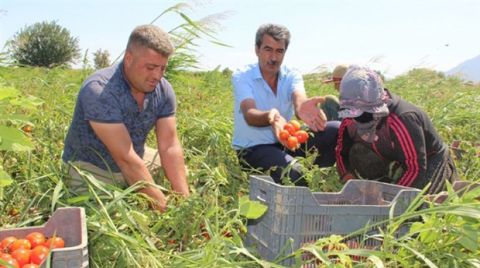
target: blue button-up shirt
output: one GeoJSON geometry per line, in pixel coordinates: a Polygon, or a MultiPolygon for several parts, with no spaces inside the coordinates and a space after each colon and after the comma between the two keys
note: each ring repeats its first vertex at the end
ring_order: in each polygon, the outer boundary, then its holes
{"type": "Polygon", "coordinates": [[[123,73],[123,63],[98,71],[92,75],[83,83],[78,96],[71,124],[66,139],[62,158],[64,162],[73,161],[85,161],[105,170],[109,168],[114,172],[120,171],[106,147],[96,135],[88,121],[104,123],[123,123],[127,129],[133,144],[133,148],[139,156],[143,157],[146,138],[158,119],[175,115],[176,106],[175,94],[169,82],[163,78],[153,91],[145,95],[143,109],[140,110],[123,73]]]}
{"type": "Polygon", "coordinates": [[[297,91],[305,92],[304,84],[302,76],[298,71],[295,71],[284,66],[280,67],[280,73],[278,79],[277,92],[276,96],[266,81],[262,77],[258,63],[249,65],[242,69],[238,70],[233,74],[232,79],[234,90],[235,101],[234,106],[234,133],[232,145],[236,150],[262,144],[272,144],[278,142],[270,126],[258,127],[248,125],[244,118],[243,114],[240,107],[241,102],[247,99],[253,99],[256,104],[256,108],[263,111],[267,111],[276,108],[285,119],[290,120],[294,114],[294,110],[292,94],[297,91]]]}

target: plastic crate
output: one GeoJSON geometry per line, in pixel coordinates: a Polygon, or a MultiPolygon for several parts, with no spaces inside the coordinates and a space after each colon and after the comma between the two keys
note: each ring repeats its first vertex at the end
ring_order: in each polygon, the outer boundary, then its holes
{"type": "MultiPolygon", "coordinates": [[[[57,209],[47,222],[41,226],[28,227],[9,229],[4,229],[0,230],[0,241],[7,236],[14,236],[18,238],[22,238],[32,232],[37,231],[42,233],[49,238],[55,235],[62,237],[65,242],[65,248],[52,249],[51,260],[51,267],[56,268],[85,268],[89,266],[87,233],[86,220],[84,208],[76,207],[72,207],[68,208],[61,208],[57,209]]],[[[42,268],[46,268],[46,261],[41,266],[42,268]]]]}
{"type": "MultiPolygon", "coordinates": [[[[304,245],[333,234],[346,235],[363,228],[370,224],[374,224],[388,219],[392,205],[394,215],[400,215],[406,210],[413,199],[421,192],[417,189],[373,181],[361,180],[349,180],[340,192],[336,193],[311,192],[307,187],[284,186],[277,184],[268,176],[250,176],[250,199],[260,201],[268,206],[268,210],[261,218],[249,221],[246,242],[247,246],[254,246],[263,258],[270,260],[276,259],[280,253],[289,254],[304,245]],[[288,243],[290,239],[294,239],[292,243],[288,243]]],[[[364,240],[366,246],[376,246],[379,242],[373,239],[364,240]]],[[[370,235],[378,232],[378,226],[368,229],[366,234],[370,235]]],[[[285,265],[293,265],[294,258],[290,258],[281,263],[285,265]]],[[[398,234],[406,232],[408,227],[403,225],[398,234]]]]}

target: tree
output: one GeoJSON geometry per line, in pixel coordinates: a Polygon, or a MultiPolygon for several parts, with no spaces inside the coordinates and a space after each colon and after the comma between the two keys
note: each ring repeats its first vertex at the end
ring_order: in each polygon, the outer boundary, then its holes
{"type": "Polygon", "coordinates": [[[110,55],[108,51],[109,50],[105,50],[99,49],[97,51],[93,53],[94,57],[94,61],[95,69],[99,69],[107,67],[110,65],[110,55]]]}
{"type": "Polygon", "coordinates": [[[55,21],[49,22],[45,21],[28,26],[18,32],[14,35],[13,39],[8,42],[7,46],[13,60],[17,63],[23,65],[38,66],[51,68],[61,65],[72,63],[80,56],[80,51],[77,38],[72,37],[67,29],[59,25],[55,21]]]}

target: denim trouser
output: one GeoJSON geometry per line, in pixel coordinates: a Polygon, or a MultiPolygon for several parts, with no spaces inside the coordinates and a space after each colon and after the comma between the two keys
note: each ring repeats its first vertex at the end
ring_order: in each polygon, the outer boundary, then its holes
{"type": "MultiPolygon", "coordinates": [[[[254,146],[237,151],[237,155],[242,166],[246,170],[257,169],[263,172],[270,170],[270,175],[275,182],[281,183],[282,173],[287,173],[291,181],[300,186],[307,186],[306,182],[302,177],[301,169],[298,162],[287,168],[296,156],[305,157],[306,154],[305,145],[293,152],[285,148],[279,143],[273,144],[264,144],[254,146]],[[273,167],[277,168],[271,169],[273,167]]],[[[324,131],[314,133],[314,137],[309,137],[306,147],[308,151],[313,148],[317,150],[319,154],[315,160],[315,164],[321,167],[333,166],[335,162],[335,152],[336,142],[340,121],[328,121],[324,131]]]]}

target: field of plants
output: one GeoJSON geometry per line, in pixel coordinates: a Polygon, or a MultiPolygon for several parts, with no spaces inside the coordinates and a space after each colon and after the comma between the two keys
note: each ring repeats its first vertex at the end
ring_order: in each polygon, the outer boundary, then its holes
{"type": "MultiPolygon", "coordinates": [[[[86,209],[90,267],[281,267],[282,255],[275,261],[267,261],[260,258],[254,249],[244,246],[247,219],[240,213],[239,198],[248,195],[248,174],[240,169],[236,156],[230,145],[233,129],[233,98],[230,73],[217,71],[193,73],[178,72],[168,77],[177,94],[178,110],[177,118],[180,138],[184,148],[192,196],[186,200],[169,194],[169,208],[164,214],[150,210],[146,198],[134,192],[139,186],[122,189],[96,182],[90,175],[90,191],[88,195],[75,196],[65,186],[61,158],[63,143],[71,118],[79,87],[92,70],[76,70],[15,67],[0,67],[0,132],[13,128],[22,133],[23,145],[13,144],[4,138],[0,144],[0,225],[2,229],[40,225],[59,207],[82,206],[86,209]]],[[[388,228],[379,238],[383,240],[382,246],[377,248],[350,248],[339,235],[322,239],[291,253],[299,262],[306,253],[312,258],[303,261],[327,267],[480,267],[480,188],[458,197],[449,186],[450,195],[442,205],[427,203],[422,210],[417,210],[424,198],[417,200],[403,217],[389,219],[388,228]],[[416,218],[406,236],[395,238],[393,232],[400,223],[416,218]]],[[[426,110],[446,143],[451,144],[456,140],[461,141],[455,162],[463,180],[480,181],[480,113],[477,107],[480,102],[480,86],[467,84],[431,71],[418,69],[386,82],[387,88],[426,110]]],[[[334,168],[317,168],[308,157],[300,160],[308,170],[306,174],[312,191],[338,191],[342,186],[338,179],[334,168]]],[[[304,76],[308,95],[336,94],[334,89],[320,82],[328,74],[312,74],[304,76]]],[[[160,170],[154,177],[167,193],[171,187],[160,170]]],[[[147,142],[154,147],[153,134],[147,142]]]]}

